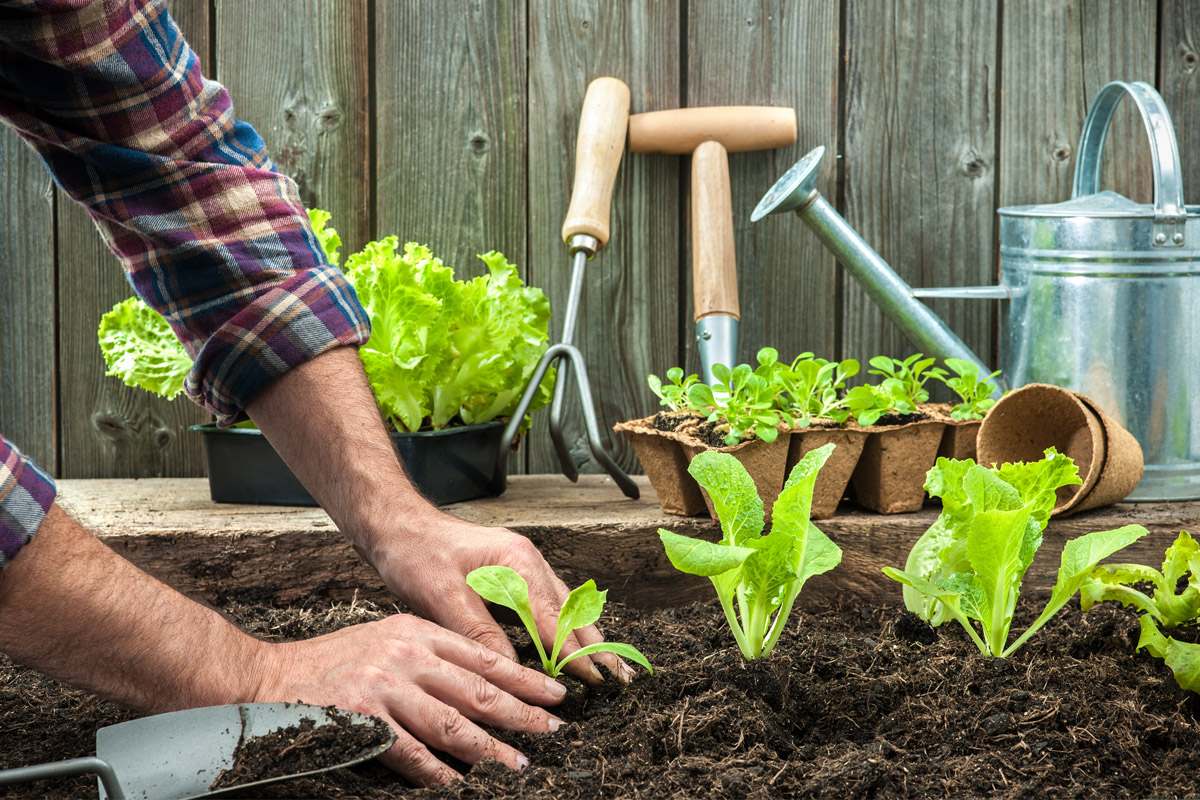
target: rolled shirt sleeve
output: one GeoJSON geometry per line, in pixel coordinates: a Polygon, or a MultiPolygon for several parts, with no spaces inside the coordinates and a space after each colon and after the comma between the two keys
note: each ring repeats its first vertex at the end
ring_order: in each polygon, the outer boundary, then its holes
{"type": "Polygon", "coordinates": [[[4,567],[34,536],[54,500],[56,492],[54,481],[31,461],[20,453],[16,447],[0,435],[0,568],[4,567]]]}
{"type": "Polygon", "coordinates": [[[196,362],[184,389],[224,425],[238,421],[257,392],[290,369],[332,348],[363,343],[369,336],[368,317],[342,273],[329,264],[310,227],[294,181],[276,171],[257,132],[237,117],[225,87],[203,77],[198,60],[160,0],[0,0],[0,115],[41,154],[59,185],[87,209],[109,247],[118,256],[136,293],[164,316],[196,362]]]}

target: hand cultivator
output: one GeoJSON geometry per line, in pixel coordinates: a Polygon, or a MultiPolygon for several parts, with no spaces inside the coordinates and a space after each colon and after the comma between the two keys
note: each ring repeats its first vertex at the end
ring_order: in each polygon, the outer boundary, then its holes
{"type": "Polygon", "coordinates": [[[572,275],[561,340],[546,350],[503,434],[496,471],[502,483],[511,446],[548,370],[557,362],[558,368],[550,414],[550,433],[563,473],[572,481],[577,481],[579,473],[563,433],[562,418],[567,384],[574,373],[591,453],[629,498],[638,499],[639,490],[635,482],[624,472],[607,451],[601,436],[584,358],[573,341],[582,293],[586,262],[608,243],[610,205],[617,172],[624,147],[630,98],[628,87],[619,79],[604,77],[592,81],[586,93],[577,136],[575,176],[571,202],[561,232],[572,258],[572,275]]]}

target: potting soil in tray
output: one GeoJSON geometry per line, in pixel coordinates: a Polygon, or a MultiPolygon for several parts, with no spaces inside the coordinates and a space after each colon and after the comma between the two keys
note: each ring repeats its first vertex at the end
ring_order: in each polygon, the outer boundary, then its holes
{"type": "MultiPolygon", "coordinates": [[[[1100,797],[1194,797],[1200,761],[1200,702],[1178,690],[1163,664],[1132,652],[1138,626],[1132,613],[1107,605],[1082,616],[1076,607],[1061,614],[1010,660],[982,659],[954,624],[935,631],[894,609],[849,607],[817,614],[796,613],[773,658],[749,665],[740,658],[715,604],[641,614],[609,604],[603,622],[610,635],[642,648],[659,670],[626,688],[610,685],[589,692],[572,683],[570,697],[556,712],[570,723],[555,735],[504,737],[527,753],[533,765],[520,775],[494,764],[479,765],[455,788],[405,791],[397,778],[375,763],[253,790],[256,798],[499,797],[591,798],[600,797],[1100,797]]],[[[0,763],[11,766],[91,753],[95,728],[127,718],[126,713],[5,662],[0,667],[0,763]]],[[[237,607],[228,611],[260,635],[298,637],[377,617],[380,611],[360,605],[320,609],[237,607]]],[[[94,798],[95,781],[81,780],[0,789],[7,798],[94,798]]]]}

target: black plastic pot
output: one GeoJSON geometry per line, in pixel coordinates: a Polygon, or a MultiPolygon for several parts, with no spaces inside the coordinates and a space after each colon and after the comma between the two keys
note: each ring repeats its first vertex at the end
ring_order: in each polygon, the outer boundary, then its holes
{"type": "MultiPolygon", "coordinates": [[[[484,424],[413,433],[391,433],[393,444],[410,478],[421,493],[433,503],[441,505],[501,494],[505,486],[505,476],[495,470],[504,422],[494,421],[484,424]]],[[[217,503],[314,506],[318,505],[259,430],[247,428],[219,428],[213,424],[192,425],[191,430],[201,433],[205,446],[211,497],[217,503]]]]}

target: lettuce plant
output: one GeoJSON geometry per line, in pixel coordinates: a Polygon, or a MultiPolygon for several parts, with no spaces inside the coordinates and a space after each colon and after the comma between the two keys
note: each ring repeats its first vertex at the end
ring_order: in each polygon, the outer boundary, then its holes
{"type": "Polygon", "coordinates": [[[1055,586],[1043,611],[1023,633],[1009,644],[1009,634],[1023,578],[1042,542],[1042,536],[1060,487],[1081,483],[1074,462],[1050,448],[1039,462],[1006,464],[998,468],[984,468],[969,460],[940,459],[928,474],[925,486],[930,495],[941,499],[944,508],[932,527],[915,542],[904,569],[884,568],[884,574],[904,585],[905,607],[937,626],[949,618],[959,623],[983,655],[1008,658],[1053,617],[1085,583],[1095,565],[1148,533],[1144,527],[1133,525],[1083,535],[1064,544],[1055,586]]]}
{"type": "Polygon", "coordinates": [[[106,376],[119,378],[126,386],[142,389],[169,400],[173,399],[183,391],[185,378],[192,368],[193,361],[164,318],[140,299],[132,297],[118,303],[101,317],[98,332],[98,341],[106,366],[106,376]]]}
{"type": "Polygon", "coordinates": [[[688,391],[700,381],[696,374],[684,375],[684,371],[678,367],[671,367],[666,373],[666,382],[652,373],[647,378],[647,382],[651,390],[659,399],[660,405],[672,412],[690,410],[688,402],[688,391]]]}
{"type": "Polygon", "coordinates": [[[751,477],[737,459],[726,453],[707,451],[694,457],[688,471],[709,494],[722,529],[722,539],[716,543],[659,530],[669,561],[681,572],[710,578],[737,645],[747,661],[770,656],[788,620],[795,601],[808,578],[830,571],[841,562],[842,550],[810,521],[812,494],[819,471],[835,448],[831,443],[807,453],[793,469],[773,507],[771,533],[764,536],[764,506],[751,477]]]}
{"type": "Polygon", "coordinates": [[[567,637],[575,630],[592,625],[599,619],[606,601],[607,590],[599,592],[594,581],[590,579],[570,592],[559,612],[554,643],[551,652],[547,654],[539,633],[530,602],[527,582],[514,570],[501,564],[476,568],[465,577],[468,585],[485,600],[512,610],[517,614],[529,634],[541,660],[543,670],[552,677],[558,677],[567,663],[577,658],[601,652],[613,653],[640,665],[652,674],[654,669],[644,655],[631,645],[617,642],[602,642],[584,646],[564,657],[559,658],[567,637]]]}
{"type": "Polygon", "coordinates": [[[963,359],[948,358],[943,362],[955,373],[951,378],[943,374],[938,378],[957,394],[959,402],[952,407],[951,415],[954,420],[980,420],[997,401],[992,397],[997,387],[993,381],[1002,373],[998,370],[981,379],[977,366],[971,362],[963,359]]]}
{"type": "Polygon", "coordinates": [[[1164,553],[1161,571],[1144,565],[1131,563],[1097,566],[1079,591],[1084,612],[1099,602],[1115,601],[1140,611],[1139,623],[1142,630],[1136,647],[1164,661],[1171,670],[1178,684],[1187,691],[1200,692],[1200,644],[1177,640],[1163,633],[1162,628],[1171,629],[1196,621],[1200,616],[1200,546],[1187,531],[1182,531],[1164,553]],[[1148,595],[1142,587],[1150,589],[1148,595]]]}

